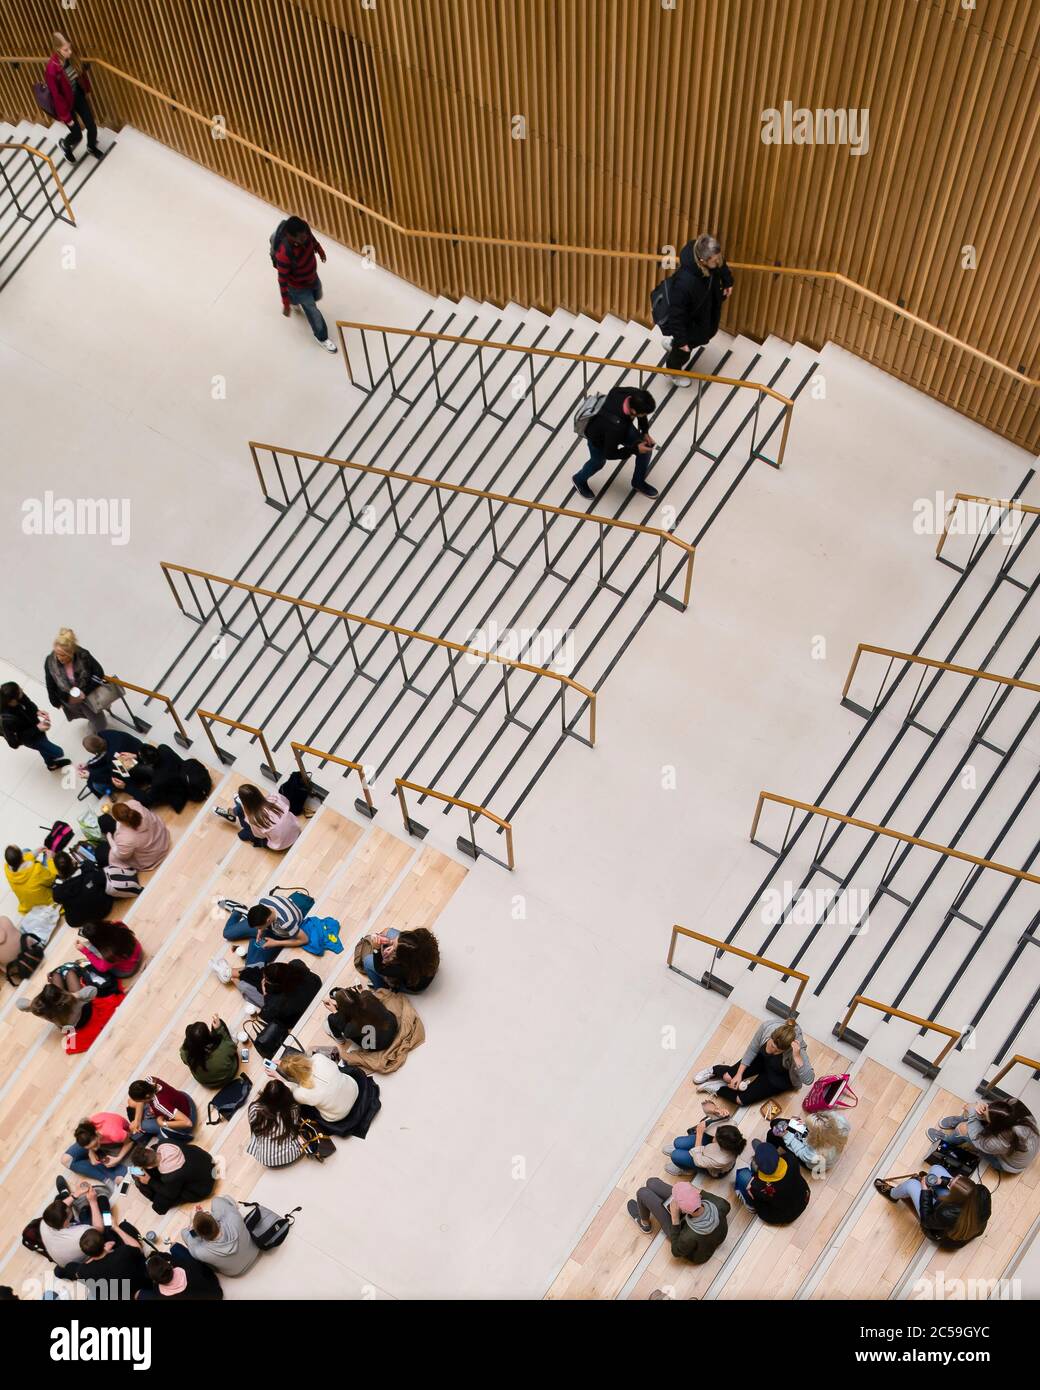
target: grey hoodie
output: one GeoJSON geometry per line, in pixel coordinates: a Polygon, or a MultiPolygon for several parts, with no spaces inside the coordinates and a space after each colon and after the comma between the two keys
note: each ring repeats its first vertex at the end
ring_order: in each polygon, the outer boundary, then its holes
{"type": "Polygon", "coordinates": [[[218,1236],[212,1240],[201,1240],[189,1227],[181,1231],[180,1239],[194,1258],[212,1267],[222,1276],[235,1276],[245,1273],[253,1264],[262,1251],[253,1242],[237,1203],[228,1197],[217,1196],[210,1202],[210,1212],[221,1228],[218,1236]]]}

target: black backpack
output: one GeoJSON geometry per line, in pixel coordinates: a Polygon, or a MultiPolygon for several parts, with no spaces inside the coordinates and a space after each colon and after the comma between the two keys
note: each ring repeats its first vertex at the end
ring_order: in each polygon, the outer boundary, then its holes
{"type": "Polygon", "coordinates": [[[50,1257],[42,1241],[41,1232],[42,1219],[38,1218],[26,1224],[23,1230],[21,1240],[23,1247],[50,1260],[50,1257]]]}
{"type": "Polygon", "coordinates": [[[269,242],[269,249],[272,266],[277,269],[277,254],[284,239],[286,226],[288,219],[283,219],[278,225],[271,235],[269,242]]]}
{"type": "Polygon", "coordinates": [[[22,932],[19,953],[6,967],[6,978],[11,985],[16,986],[31,976],[42,962],[44,955],[44,945],[37,937],[29,933],[22,932]]]}
{"type": "Polygon", "coordinates": [[[651,292],[650,300],[653,323],[661,329],[666,323],[671,310],[670,286],[678,271],[664,278],[651,292]]]}
{"type": "Polygon", "coordinates": [[[184,760],[183,771],[185,777],[188,797],[193,803],[205,800],[209,795],[212,789],[212,779],[208,769],[198,759],[191,758],[184,760]]]}
{"type": "Polygon", "coordinates": [[[240,1205],[250,1208],[243,1220],[255,1245],[262,1250],[270,1250],[281,1244],[285,1239],[294,1223],[295,1216],[302,1208],[298,1206],[282,1217],[255,1202],[245,1202],[240,1205]]]}
{"type": "Polygon", "coordinates": [[[241,1074],[219,1090],[215,1096],[208,1104],[207,1117],[207,1124],[217,1124],[230,1119],[247,1101],[253,1084],[247,1074],[241,1074]]]}

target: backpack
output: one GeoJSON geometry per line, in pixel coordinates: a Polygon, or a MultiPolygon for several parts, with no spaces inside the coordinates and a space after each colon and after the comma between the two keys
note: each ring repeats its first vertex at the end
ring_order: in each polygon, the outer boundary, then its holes
{"type": "Polygon", "coordinates": [[[40,110],[54,120],[58,119],[52,95],[48,84],[44,81],[38,81],[33,84],[32,90],[35,101],[40,110]]]}
{"type": "Polygon", "coordinates": [[[652,318],[655,325],[663,330],[665,324],[671,311],[670,286],[677,272],[673,272],[662,280],[651,292],[650,299],[652,318]]]}
{"type": "Polygon", "coordinates": [[[261,1250],[270,1250],[281,1244],[285,1239],[294,1223],[296,1213],[302,1210],[299,1206],[282,1216],[256,1202],[245,1202],[240,1204],[250,1209],[243,1219],[254,1244],[261,1250]]]}
{"type": "Polygon", "coordinates": [[[42,845],[49,854],[53,854],[66,848],[75,837],[73,829],[66,821],[56,820],[50,827],[40,826],[47,831],[42,845]]]}
{"type": "Polygon", "coordinates": [[[116,898],[132,898],[138,896],[143,890],[143,885],[139,882],[136,872],[112,866],[106,866],[104,870],[106,891],[109,896],[116,898]]]}
{"type": "Polygon", "coordinates": [[[44,957],[44,945],[36,936],[22,931],[19,953],[6,967],[6,978],[11,985],[16,986],[31,976],[39,966],[44,957]]]}
{"type": "Polygon", "coordinates": [[[221,1088],[208,1104],[207,1117],[207,1124],[217,1124],[230,1119],[247,1101],[252,1087],[252,1082],[248,1075],[242,1074],[221,1088]]]}
{"type": "Polygon", "coordinates": [[[190,758],[183,761],[183,770],[186,781],[188,798],[193,802],[203,801],[208,797],[212,789],[212,780],[209,770],[198,759],[190,758]]]}
{"type": "Polygon", "coordinates": [[[50,1257],[42,1241],[41,1234],[42,1218],[37,1218],[27,1224],[23,1229],[21,1237],[21,1242],[24,1247],[34,1253],[41,1254],[50,1261],[50,1257]]]}
{"type": "Polygon", "coordinates": [[[285,230],[288,219],[283,219],[278,225],[270,237],[269,242],[270,259],[273,267],[277,269],[277,255],[285,236],[285,230]]]}
{"type": "Polygon", "coordinates": [[[803,1110],[810,1113],[828,1109],[837,1109],[854,1108],[858,1103],[858,1098],[849,1084],[849,1074],[831,1075],[820,1078],[813,1085],[802,1105],[803,1110]]]}
{"type": "Polygon", "coordinates": [[[601,393],[588,396],[582,400],[573,418],[574,434],[584,438],[589,421],[600,412],[606,399],[606,395],[601,393]]]}

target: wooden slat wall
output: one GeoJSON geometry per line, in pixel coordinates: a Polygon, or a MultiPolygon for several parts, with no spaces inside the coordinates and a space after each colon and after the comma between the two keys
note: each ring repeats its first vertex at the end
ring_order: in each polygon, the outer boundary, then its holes
{"type": "MultiPolygon", "coordinates": [[[[235,131],[407,226],[650,252],[709,228],[721,234],[730,259],[837,270],[1030,376],[1040,376],[1040,5],[1015,0],[892,0],[692,0],[650,0],[371,0],[141,0],[82,0],[68,12],[49,0],[5,0],[0,46],[6,54],[44,53],[56,18],[73,29],[76,44],[205,114],[221,113],[235,131]],[[765,146],[760,113],[787,100],[799,108],[869,108],[870,152],[855,158],[842,146],[765,146]],[[977,247],[978,270],[961,270],[961,247],[977,247]],[[512,139],[511,117],[527,121],[526,139],[512,139]]],[[[96,105],[108,125],[132,124],[284,209],[298,210],[324,231],[433,292],[647,319],[647,294],[658,273],[638,261],[458,244],[401,236],[106,73],[99,77],[96,105]]],[[[769,333],[817,346],[833,340],[1024,446],[1040,449],[1037,393],[838,285],[748,272],[727,308],[725,327],[760,338],[769,333]]],[[[0,67],[0,109],[6,119],[32,116],[31,70],[0,67]]]]}

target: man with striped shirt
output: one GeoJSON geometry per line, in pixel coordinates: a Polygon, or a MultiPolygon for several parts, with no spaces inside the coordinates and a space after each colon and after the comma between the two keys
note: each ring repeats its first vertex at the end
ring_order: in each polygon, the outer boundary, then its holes
{"type": "Polygon", "coordinates": [[[329,336],[325,320],[316,303],[322,296],[322,285],[317,273],[317,255],[325,262],[326,253],[303,219],[294,216],[287,219],[280,228],[280,236],[274,249],[274,263],[277,271],[284,315],[289,316],[294,305],[303,309],[316,339],[323,348],[332,353],[338,352],[329,336]]]}

